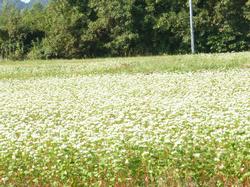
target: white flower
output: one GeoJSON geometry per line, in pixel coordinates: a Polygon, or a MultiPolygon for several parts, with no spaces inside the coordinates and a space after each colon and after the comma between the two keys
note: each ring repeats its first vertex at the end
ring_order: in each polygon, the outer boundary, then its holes
{"type": "Polygon", "coordinates": [[[200,158],[201,153],[200,155],[200,153],[195,153],[192,155],[196,158],[200,158]]]}

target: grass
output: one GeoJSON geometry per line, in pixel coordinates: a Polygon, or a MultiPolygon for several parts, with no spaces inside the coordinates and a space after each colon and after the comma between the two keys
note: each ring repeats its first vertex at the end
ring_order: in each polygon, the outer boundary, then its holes
{"type": "Polygon", "coordinates": [[[119,186],[250,186],[250,85],[249,52],[230,54],[211,54],[147,57],[91,59],[79,60],[24,61],[20,62],[0,61],[0,186],[119,186]]]}
{"type": "Polygon", "coordinates": [[[67,77],[87,75],[108,74],[113,74],[128,73],[132,74],[137,73],[183,72],[193,72],[209,70],[227,70],[235,68],[249,68],[250,64],[250,52],[243,53],[221,54],[210,54],[188,55],[167,56],[145,57],[119,58],[90,59],[80,60],[68,60],[28,61],[17,62],[9,61],[0,61],[0,79],[22,79],[46,77],[67,77]]]}

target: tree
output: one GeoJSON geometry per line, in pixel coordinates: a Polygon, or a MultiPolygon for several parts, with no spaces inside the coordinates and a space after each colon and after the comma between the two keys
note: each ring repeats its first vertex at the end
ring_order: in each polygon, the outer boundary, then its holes
{"type": "MultiPolygon", "coordinates": [[[[40,1],[32,0],[29,4],[25,6],[27,9],[16,9],[18,5],[6,0],[2,11],[0,13],[0,43],[1,49],[0,53],[2,57],[18,59],[27,58],[37,59],[44,58],[75,58],[105,56],[120,56],[143,55],[187,53],[190,51],[189,9],[188,1],[178,0],[94,0],[52,0],[45,6],[47,0],[40,1]]],[[[221,52],[242,51],[250,49],[250,0],[193,0],[194,12],[195,34],[196,44],[198,52],[221,52]]],[[[20,2],[17,0],[11,0],[11,2],[20,2]]]]}
{"type": "Polygon", "coordinates": [[[200,52],[219,52],[240,51],[247,50],[247,31],[249,27],[249,22],[244,17],[244,8],[246,5],[246,0],[225,0],[221,1],[215,0],[211,1],[199,0],[195,3],[196,16],[195,16],[197,40],[198,48],[200,52]]]}
{"type": "Polygon", "coordinates": [[[26,49],[25,42],[26,38],[27,40],[27,35],[29,31],[29,29],[22,24],[20,11],[19,11],[12,5],[3,4],[3,8],[1,13],[0,22],[0,45],[1,51],[0,51],[2,58],[9,58],[18,59],[23,58],[26,49]]]}
{"type": "Polygon", "coordinates": [[[88,29],[83,33],[82,38],[83,46],[89,46],[88,50],[91,56],[97,55],[100,56],[104,55],[118,56],[127,56],[133,54],[133,50],[139,34],[132,32],[132,18],[131,10],[133,1],[121,0],[89,0],[89,8],[92,10],[90,16],[90,21],[88,25],[88,29]]]}
{"type": "Polygon", "coordinates": [[[79,23],[85,22],[83,16],[76,7],[70,5],[67,0],[56,0],[51,2],[46,9],[45,14],[45,18],[43,24],[44,25],[45,37],[41,44],[42,46],[41,52],[44,56],[44,58],[68,58],[77,57],[79,54],[79,42],[78,44],[81,28],[78,32],[79,23]]]}

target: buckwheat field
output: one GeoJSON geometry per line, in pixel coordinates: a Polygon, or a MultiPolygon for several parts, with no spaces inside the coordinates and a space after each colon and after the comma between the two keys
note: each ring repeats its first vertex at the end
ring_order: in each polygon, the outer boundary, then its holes
{"type": "MultiPolygon", "coordinates": [[[[7,186],[231,186],[250,186],[250,70],[247,65],[231,68],[202,69],[195,71],[171,71],[96,73],[97,74],[78,73],[74,76],[59,76],[55,75],[21,78],[22,66],[18,67],[4,62],[0,65],[2,76],[0,80],[0,185],[7,186]],[[14,78],[6,75],[12,74],[14,78]],[[14,77],[19,72],[20,76],[14,77]]],[[[80,71],[81,66],[69,64],[71,71],[80,71]]]]}

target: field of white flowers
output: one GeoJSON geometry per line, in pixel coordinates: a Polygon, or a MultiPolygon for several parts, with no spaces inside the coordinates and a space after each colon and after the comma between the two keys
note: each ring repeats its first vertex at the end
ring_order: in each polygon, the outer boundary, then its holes
{"type": "Polygon", "coordinates": [[[65,185],[72,186],[179,186],[188,185],[217,186],[232,185],[250,185],[250,69],[236,69],[225,71],[207,71],[191,73],[185,72],[180,73],[124,74],[84,76],[67,78],[55,77],[21,80],[0,80],[0,185],[42,186],[46,185],[57,186],[65,185]]]}

